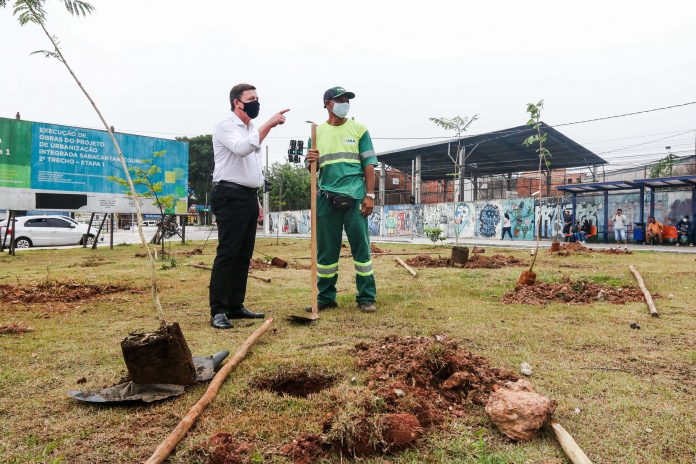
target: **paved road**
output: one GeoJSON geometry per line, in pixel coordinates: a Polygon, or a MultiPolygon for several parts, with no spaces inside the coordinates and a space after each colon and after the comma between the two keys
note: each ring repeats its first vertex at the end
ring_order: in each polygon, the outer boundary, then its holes
{"type": "MultiPolygon", "coordinates": [[[[507,248],[529,249],[534,247],[534,241],[502,241],[498,239],[460,239],[458,244],[466,246],[498,247],[507,248]]],[[[653,246],[629,244],[628,249],[635,251],[646,251],[696,254],[696,247],[681,246],[677,247],[673,245],[653,246]]],[[[216,228],[208,226],[188,226],[186,230],[186,239],[194,241],[204,241],[209,237],[212,242],[217,240],[216,228]]],[[[377,243],[426,244],[432,244],[427,238],[405,236],[403,237],[371,237],[371,241],[377,243]]],[[[136,230],[116,230],[114,234],[114,244],[137,244],[141,242],[136,230]]],[[[309,234],[280,234],[281,239],[309,239],[309,234]]],[[[612,244],[592,243],[587,247],[602,249],[607,249],[616,246],[612,244]]],[[[145,231],[146,238],[150,239],[156,231],[156,227],[147,227],[145,231]]],[[[27,250],[62,248],[78,248],[79,246],[72,247],[52,247],[32,248],[27,250]]],[[[444,240],[443,245],[455,245],[455,239],[444,240]]],[[[550,247],[550,241],[542,240],[541,247],[550,247]]],[[[99,246],[108,246],[108,233],[103,241],[99,246]]],[[[265,238],[263,233],[259,232],[256,238],[265,238]]],[[[277,235],[269,235],[268,238],[275,238],[277,235]]]]}

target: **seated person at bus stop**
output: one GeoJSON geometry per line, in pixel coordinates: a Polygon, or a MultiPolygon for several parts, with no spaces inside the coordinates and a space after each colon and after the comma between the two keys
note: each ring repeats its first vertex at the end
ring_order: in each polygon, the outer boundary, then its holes
{"type": "Polygon", "coordinates": [[[655,219],[654,217],[649,217],[649,223],[647,228],[646,237],[646,244],[653,245],[653,240],[656,236],[658,239],[660,244],[662,244],[662,240],[663,224],[655,219]]]}
{"type": "MultiPolygon", "coordinates": [[[[685,244],[689,243],[689,233],[692,225],[689,219],[688,215],[684,215],[683,218],[678,221],[676,225],[677,233],[678,234],[677,239],[676,246],[680,246],[681,242],[685,244]]],[[[690,246],[694,246],[692,242],[690,246]]]]}

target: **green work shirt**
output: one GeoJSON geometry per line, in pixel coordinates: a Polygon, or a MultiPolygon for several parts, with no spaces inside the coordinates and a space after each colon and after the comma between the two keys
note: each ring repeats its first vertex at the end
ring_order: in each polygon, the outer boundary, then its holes
{"type": "Polygon", "coordinates": [[[364,168],[368,165],[378,165],[370,135],[365,126],[351,119],[347,119],[345,123],[340,126],[333,126],[327,123],[318,126],[317,131],[319,158],[319,172],[318,189],[356,199],[364,198],[366,191],[364,168]]]}

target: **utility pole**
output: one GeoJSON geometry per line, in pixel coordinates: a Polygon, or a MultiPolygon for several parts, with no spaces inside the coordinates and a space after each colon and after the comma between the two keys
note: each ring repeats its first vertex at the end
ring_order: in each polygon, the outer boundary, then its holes
{"type": "Polygon", "coordinates": [[[263,206],[264,214],[263,219],[264,237],[269,237],[269,218],[270,212],[269,205],[270,193],[268,188],[269,164],[269,152],[268,145],[266,145],[266,161],[265,166],[264,185],[263,206]]]}
{"type": "Polygon", "coordinates": [[[465,147],[461,147],[458,154],[459,162],[458,161],[459,167],[459,193],[460,197],[459,201],[464,202],[465,200],[464,188],[465,182],[465,147]]]}

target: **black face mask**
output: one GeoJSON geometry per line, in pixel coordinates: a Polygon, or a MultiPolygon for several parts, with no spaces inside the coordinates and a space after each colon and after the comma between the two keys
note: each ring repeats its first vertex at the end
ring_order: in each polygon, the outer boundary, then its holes
{"type": "Polygon", "coordinates": [[[241,102],[244,104],[244,108],[242,109],[247,115],[250,119],[254,119],[258,116],[260,108],[260,102],[257,100],[249,102],[241,102]]]}

